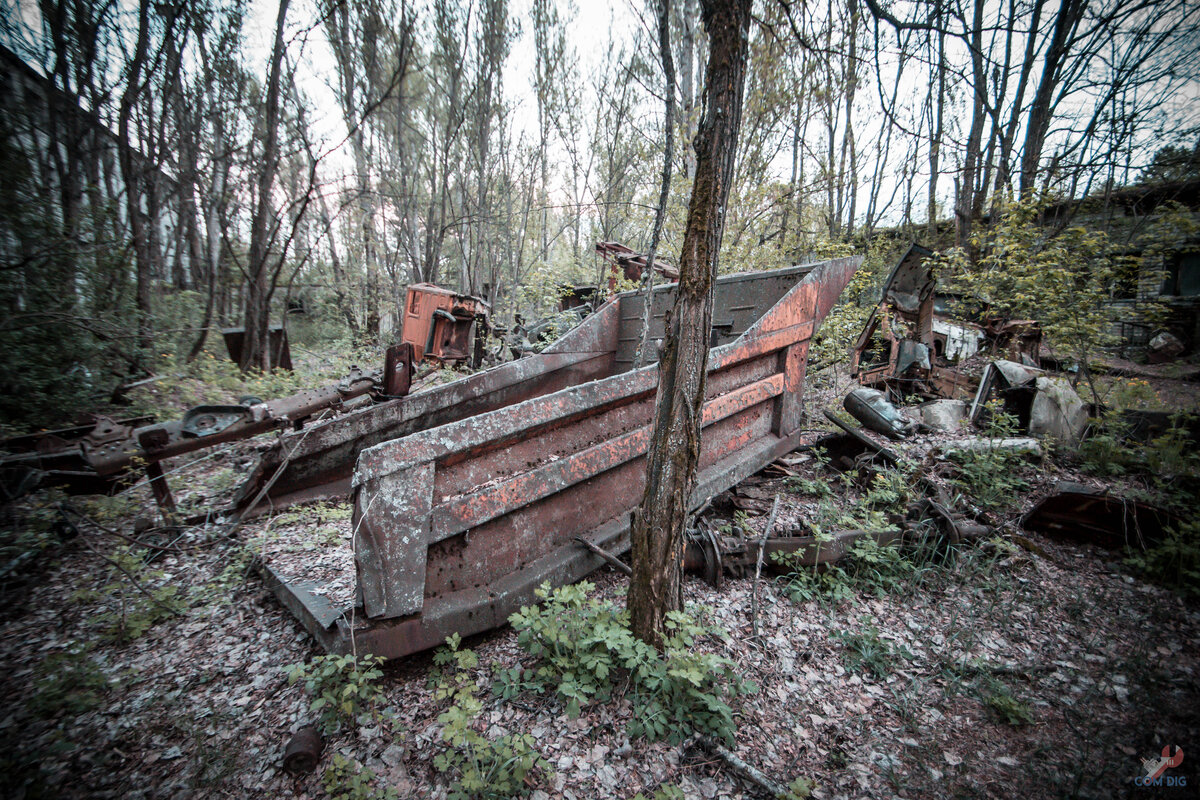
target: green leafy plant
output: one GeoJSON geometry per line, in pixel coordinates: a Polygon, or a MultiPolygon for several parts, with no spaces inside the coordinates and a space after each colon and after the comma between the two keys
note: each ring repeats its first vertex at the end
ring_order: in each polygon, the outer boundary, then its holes
{"type": "MultiPolygon", "coordinates": [[[[957,469],[951,482],[983,510],[1000,511],[1012,504],[1028,486],[1019,469],[1023,455],[1010,449],[994,447],[954,452],[950,457],[957,469]]],[[[1013,436],[1019,430],[1016,417],[1003,411],[1000,401],[988,401],[984,416],[984,434],[991,439],[1001,439],[1013,436]]]]}
{"type": "Polygon", "coordinates": [[[1168,530],[1161,541],[1141,551],[1130,551],[1125,560],[1126,564],[1152,580],[1163,584],[1187,596],[1200,598],[1200,521],[1192,519],[1183,521],[1168,530]]]}
{"type": "Polygon", "coordinates": [[[681,788],[673,784],[668,784],[656,788],[652,794],[648,797],[644,794],[640,792],[630,800],[683,800],[686,796],[681,788]]]}
{"type": "MultiPolygon", "coordinates": [[[[794,602],[805,602],[817,598],[829,601],[836,605],[854,599],[859,591],[881,596],[911,589],[932,555],[932,549],[927,546],[902,546],[896,542],[881,545],[872,537],[863,537],[854,543],[844,559],[837,563],[809,567],[801,563],[801,554],[776,552],[771,555],[772,561],[791,570],[784,580],[784,590],[794,602]]],[[[818,540],[830,541],[833,537],[826,535],[817,535],[818,540]]]]}
{"type": "Polygon", "coordinates": [[[330,654],[315,657],[310,664],[298,663],[287,667],[289,685],[303,681],[306,690],[313,699],[309,709],[320,713],[321,722],[327,734],[340,730],[345,724],[359,722],[376,717],[383,694],[377,683],[383,674],[379,666],[385,661],[381,656],[363,655],[356,658],[353,654],[330,654]]]}
{"type": "Polygon", "coordinates": [[[393,787],[383,785],[381,780],[370,768],[361,767],[340,754],[336,753],[332,756],[330,765],[322,774],[322,786],[330,800],[398,800],[399,795],[393,787]]]}
{"type": "Polygon", "coordinates": [[[808,800],[812,795],[813,790],[816,788],[816,783],[809,778],[798,777],[789,782],[786,788],[786,793],[782,796],[781,800],[808,800]]]}
{"type": "Polygon", "coordinates": [[[73,645],[67,649],[47,656],[34,670],[34,691],[28,702],[28,708],[40,717],[48,719],[62,714],[77,715],[92,710],[101,704],[103,694],[109,690],[111,683],[88,653],[88,647],[81,645],[73,645]]]}
{"type": "Polygon", "coordinates": [[[165,572],[149,567],[133,547],[123,546],[116,549],[108,558],[113,567],[109,575],[110,579],[98,588],[77,590],[72,596],[73,601],[96,603],[104,610],[89,615],[89,624],[97,627],[105,638],[120,642],[134,641],[160,621],[183,612],[186,606],[178,586],[169,583],[165,572]]]}
{"type": "Polygon", "coordinates": [[[461,637],[455,633],[434,656],[435,664],[448,670],[442,675],[435,688],[435,699],[450,703],[438,719],[442,726],[441,736],[446,748],[434,757],[435,769],[453,778],[447,794],[448,800],[468,800],[475,798],[494,800],[525,795],[530,790],[526,780],[535,770],[550,772],[550,766],[535,749],[533,737],[528,734],[507,734],[491,740],[476,730],[476,722],[483,706],[477,695],[479,687],[470,673],[478,667],[478,658],[472,650],[460,649],[461,637]]]}
{"type": "Polygon", "coordinates": [[[555,689],[571,717],[580,715],[582,707],[592,702],[607,702],[618,692],[631,701],[635,713],[627,728],[631,736],[680,742],[693,732],[715,735],[731,743],[735,731],[729,700],[738,694],[757,691],[755,684],[741,681],[728,658],[703,652],[696,646],[702,638],[726,636],[722,630],[701,625],[685,612],[671,612],[666,623],[668,633],[662,653],[631,634],[627,613],[607,601],[588,599],[592,584],[583,582],[553,590],[546,583],[536,591],[543,605],[523,608],[509,618],[522,647],[540,661],[525,680],[555,689]]]}
{"type": "Polygon", "coordinates": [[[1018,727],[1030,724],[1034,721],[1033,711],[1029,704],[1013,696],[1006,686],[995,681],[993,688],[989,691],[984,692],[981,699],[985,707],[998,722],[1014,727],[1018,727]]]}
{"type": "Polygon", "coordinates": [[[844,658],[848,669],[858,672],[866,672],[877,678],[883,678],[889,675],[898,656],[911,661],[913,654],[904,647],[896,648],[879,637],[880,631],[873,623],[866,623],[857,631],[840,630],[834,636],[841,640],[846,647],[844,658]]]}
{"type": "MultiPolygon", "coordinates": [[[[1089,368],[1099,350],[1115,343],[1110,323],[1115,320],[1111,294],[1123,275],[1138,268],[1118,255],[1104,232],[1074,226],[1051,232],[1038,219],[1045,201],[1040,199],[1022,200],[1009,199],[1001,204],[1001,215],[994,225],[982,227],[972,239],[970,249],[956,248],[939,255],[939,274],[951,275],[950,288],[985,301],[996,314],[1037,319],[1056,351],[1068,354],[1079,366],[1078,374],[1089,382],[1095,402],[1100,399],[1089,368]]],[[[1159,310],[1155,303],[1139,303],[1136,309],[1123,308],[1120,314],[1153,317],[1159,310]]]]}

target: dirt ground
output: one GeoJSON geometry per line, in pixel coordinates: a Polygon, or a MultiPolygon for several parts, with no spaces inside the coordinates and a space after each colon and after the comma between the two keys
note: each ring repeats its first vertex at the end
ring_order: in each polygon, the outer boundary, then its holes
{"type": "MultiPolygon", "coordinates": [[[[729,579],[720,590],[688,577],[685,594],[697,614],[728,631],[729,639],[703,641],[702,648],[727,656],[761,691],[735,700],[736,755],[781,784],[807,777],[817,798],[1035,797],[1141,797],[1151,790],[1133,784],[1165,746],[1181,746],[1185,761],[1165,774],[1186,786],[1152,790],[1166,796],[1195,796],[1200,775],[1200,613],[1177,595],[1133,577],[1118,554],[1020,532],[1013,523],[1061,477],[1077,477],[1050,461],[1028,464],[1028,487],[999,522],[997,538],[939,552],[912,581],[884,595],[858,590],[849,599],[792,599],[787,579],[769,574],[762,584],[758,638],[750,630],[752,579],[729,579]],[[850,642],[873,646],[868,669],[850,642]]],[[[336,753],[372,771],[400,797],[445,798],[449,781],[433,767],[442,743],[428,653],[385,667],[383,719],[328,738],[317,770],[295,777],[282,771],[282,753],[294,731],[315,717],[302,686],[288,684],[286,668],[319,654],[310,637],[262,583],[253,555],[333,580],[349,574],[350,509],[344,503],[297,509],[248,525],[231,541],[213,524],[177,530],[145,527],[150,495],[143,485],[114,499],[38,497],[5,512],[11,524],[48,527],[52,541],[37,558],[3,574],[0,619],[0,673],[6,703],[0,717],[0,793],[10,798],[323,798],[322,776],[336,753]],[[130,537],[154,546],[129,547],[130,537]]],[[[696,748],[628,738],[629,702],[591,705],[573,720],[551,693],[500,700],[481,690],[483,710],[476,724],[487,736],[529,732],[552,770],[533,775],[533,798],[631,797],[675,785],[688,798],[763,797],[719,759],[696,748]]],[[[212,504],[252,465],[250,446],[210,459],[181,482],[180,503],[212,504]]],[[[479,654],[478,683],[485,688],[507,667],[534,663],[507,628],[465,642],[479,654]]],[[[802,525],[814,502],[770,470],[750,482],[762,497],[782,493],[781,525],[802,525]]],[[[597,595],[623,602],[626,578],[607,567],[593,576],[597,595]]],[[[811,460],[791,467],[803,478],[829,480],[811,460]]],[[[933,445],[917,441],[918,457],[933,445]]]]}

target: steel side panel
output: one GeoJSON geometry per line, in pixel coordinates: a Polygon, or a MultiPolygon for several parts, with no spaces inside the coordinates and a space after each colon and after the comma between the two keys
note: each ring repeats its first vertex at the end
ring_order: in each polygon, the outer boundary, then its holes
{"type": "MultiPolygon", "coordinates": [[[[363,450],[356,471],[356,525],[360,528],[359,572],[368,620],[357,642],[372,641],[371,651],[394,657],[435,645],[454,632],[468,634],[500,625],[546,579],[558,586],[584,576],[602,561],[570,540],[582,534],[614,553],[628,548],[628,512],[640,501],[657,379],[657,364],[532,399],[363,450]],[[394,541],[407,538],[406,550],[394,541]]],[[[690,502],[694,507],[795,447],[808,344],[820,319],[827,313],[862,259],[841,259],[806,269],[803,277],[734,341],[711,350],[699,476],[690,502]]],[[[616,314],[619,302],[604,307],[616,314]]]]}
{"type": "Polygon", "coordinates": [[[373,486],[366,508],[360,512],[356,497],[354,527],[354,542],[358,581],[367,615],[371,617],[394,617],[416,612],[422,607],[425,581],[425,563],[428,547],[433,478],[433,464],[424,464],[383,477],[373,486]]]}
{"type": "MultiPolygon", "coordinates": [[[[437,541],[480,524],[520,506],[560,491],[631,459],[645,454],[650,440],[651,428],[646,426],[585,449],[568,458],[552,462],[535,470],[521,474],[500,484],[488,487],[434,510],[432,541],[437,541]]],[[[779,395],[783,391],[784,377],[778,374],[707,402],[704,408],[702,425],[707,426],[736,412],[779,395]]]]}
{"type": "MultiPolygon", "coordinates": [[[[536,601],[535,591],[541,584],[565,585],[579,580],[604,565],[602,559],[579,546],[558,548],[520,570],[503,577],[487,588],[471,588],[429,599],[421,613],[402,619],[361,620],[353,632],[346,618],[338,622],[338,635],[326,646],[332,652],[369,652],[389,659],[398,658],[443,644],[446,637],[456,633],[465,637],[504,625],[511,614],[536,601]]],[[[751,445],[751,451],[718,461],[700,472],[691,505],[694,509],[732,478],[742,479],[776,458],[794,449],[800,442],[799,433],[783,438],[770,436],[751,445]]],[[[629,550],[629,515],[623,514],[597,526],[584,536],[610,553],[621,555],[629,550]]]]}

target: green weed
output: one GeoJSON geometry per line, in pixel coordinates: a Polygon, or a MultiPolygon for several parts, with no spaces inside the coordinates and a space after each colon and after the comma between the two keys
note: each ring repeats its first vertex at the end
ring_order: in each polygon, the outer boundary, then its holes
{"type": "Polygon", "coordinates": [[[322,775],[322,786],[330,800],[398,800],[398,794],[394,788],[383,785],[381,779],[369,768],[361,767],[336,752],[332,757],[330,765],[322,775]]]}
{"type": "Polygon", "coordinates": [[[449,800],[495,800],[526,795],[529,790],[525,779],[534,771],[550,772],[550,766],[535,749],[533,737],[528,734],[507,734],[490,740],[474,728],[483,706],[477,695],[478,687],[470,672],[478,667],[478,658],[472,650],[459,648],[462,638],[455,633],[434,656],[435,665],[451,668],[442,675],[435,688],[435,699],[449,702],[448,708],[437,719],[442,725],[441,737],[447,747],[433,759],[436,770],[453,777],[447,796],[449,800]]]}
{"type": "Polygon", "coordinates": [[[382,657],[371,655],[362,656],[329,654],[315,657],[310,664],[296,663],[287,668],[289,685],[303,681],[306,690],[313,699],[309,709],[320,713],[320,720],[327,734],[340,730],[344,725],[362,722],[376,717],[383,693],[376,683],[383,673],[378,667],[385,661],[382,657]]]}
{"type": "Polygon", "coordinates": [[[702,626],[686,613],[674,612],[667,617],[668,634],[662,653],[633,635],[629,627],[627,611],[617,609],[611,602],[587,599],[593,585],[586,582],[553,590],[546,584],[537,590],[541,607],[526,607],[509,618],[524,649],[539,660],[538,666],[525,674],[525,681],[553,688],[565,703],[568,715],[576,718],[587,703],[609,701],[618,691],[631,701],[635,713],[627,728],[631,736],[680,742],[693,732],[712,734],[732,743],[735,728],[728,700],[738,694],[756,691],[757,687],[738,678],[729,659],[700,651],[696,645],[702,638],[726,635],[718,629],[702,626]]]}

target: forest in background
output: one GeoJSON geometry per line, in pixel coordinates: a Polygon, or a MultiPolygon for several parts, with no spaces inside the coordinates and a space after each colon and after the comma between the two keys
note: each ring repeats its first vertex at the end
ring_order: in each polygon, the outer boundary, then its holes
{"type": "MultiPolygon", "coordinates": [[[[35,7],[6,3],[2,40],[11,51],[0,140],[0,344],[8,355],[0,371],[6,420],[42,424],[68,417],[126,381],[222,355],[217,328],[242,324],[248,331],[243,367],[264,366],[267,326],[288,323],[300,345],[342,353],[395,340],[405,286],[425,280],[488,298],[499,323],[534,317],[554,306],[560,283],[599,283],[604,268],[592,245],[612,239],[647,250],[666,154],[672,166],[659,256],[675,259],[695,165],[691,143],[703,105],[706,44],[696,0],[670,3],[669,83],[655,34],[658,4],[619,6],[609,30],[584,33],[602,40],[602,57],[589,60],[572,3],[498,0],[244,3],[48,0],[35,7]]],[[[865,249],[877,275],[893,250],[913,239],[971,250],[1008,199],[1103,197],[1118,187],[1196,173],[1198,23],[1200,8],[1183,0],[1062,0],[792,3],[769,0],[756,5],[742,125],[721,260],[722,271],[760,269],[865,249]]]]}

